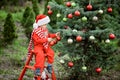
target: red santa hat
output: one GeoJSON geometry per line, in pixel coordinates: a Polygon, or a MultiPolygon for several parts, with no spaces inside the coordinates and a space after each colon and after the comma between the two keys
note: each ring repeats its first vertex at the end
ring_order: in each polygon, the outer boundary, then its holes
{"type": "Polygon", "coordinates": [[[37,15],[35,22],[33,25],[33,28],[36,29],[40,26],[46,24],[47,24],[51,21],[50,20],[49,16],[48,16],[41,14],[39,15],[37,15]]]}

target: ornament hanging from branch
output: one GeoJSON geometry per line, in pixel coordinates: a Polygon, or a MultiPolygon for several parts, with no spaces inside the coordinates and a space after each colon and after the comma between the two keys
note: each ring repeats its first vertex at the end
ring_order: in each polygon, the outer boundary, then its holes
{"type": "Polygon", "coordinates": [[[51,16],[53,12],[50,8],[48,11],[49,16],[50,14],[51,16]]]}
{"type": "Polygon", "coordinates": [[[111,1],[112,0],[108,0],[108,5],[107,12],[111,13],[112,12],[111,1]]]}
{"type": "Polygon", "coordinates": [[[92,10],[92,8],[93,8],[91,4],[91,0],[89,0],[89,3],[86,8],[87,8],[88,11],[92,10]]]}
{"type": "Polygon", "coordinates": [[[106,38],[105,43],[110,43],[110,41],[111,40],[107,39],[106,38]]]}
{"type": "Polygon", "coordinates": [[[73,43],[73,39],[70,38],[67,40],[68,44],[72,44],[73,43]]]}
{"type": "Polygon", "coordinates": [[[99,14],[103,14],[103,10],[101,8],[98,12],[99,14]]]}
{"type": "Polygon", "coordinates": [[[92,20],[94,21],[98,21],[98,17],[96,16],[94,16],[92,20]]]}
{"type": "Polygon", "coordinates": [[[66,6],[68,7],[71,7],[71,2],[66,2],[66,6]]]}
{"type": "Polygon", "coordinates": [[[108,7],[107,12],[111,13],[112,12],[112,8],[110,7],[108,7]]]}
{"type": "Polygon", "coordinates": [[[71,3],[72,7],[75,7],[77,5],[75,4],[77,3],[73,2],[71,3]]]}
{"type": "Polygon", "coordinates": [[[60,13],[57,13],[56,17],[59,17],[57,18],[61,17],[61,14],[60,13]]]}
{"type": "Polygon", "coordinates": [[[80,11],[76,10],[74,13],[75,16],[80,16],[80,11]]]}
{"type": "Polygon", "coordinates": [[[49,4],[47,7],[48,10],[52,8],[51,7],[49,4]]]}
{"type": "Polygon", "coordinates": [[[116,36],[112,33],[110,34],[109,35],[109,39],[115,39],[116,36]]]}
{"type": "Polygon", "coordinates": [[[87,10],[90,10],[88,11],[92,10],[92,5],[90,4],[87,5],[87,10]]]}
{"type": "Polygon", "coordinates": [[[66,16],[70,19],[74,18],[73,17],[72,13],[71,13],[66,16]]]}
{"type": "Polygon", "coordinates": [[[82,21],[85,22],[87,21],[87,17],[85,15],[83,18],[82,16],[82,21]]]}
{"type": "Polygon", "coordinates": [[[97,69],[96,67],[96,72],[99,73],[103,70],[102,69],[98,67],[97,69]]]}
{"type": "Polygon", "coordinates": [[[80,36],[76,36],[76,41],[78,42],[82,41],[82,37],[80,36]]]}
{"type": "Polygon", "coordinates": [[[70,68],[74,66],[73,62],[71,61],[67,63],[69,64],[68,65],[70,68]]]}

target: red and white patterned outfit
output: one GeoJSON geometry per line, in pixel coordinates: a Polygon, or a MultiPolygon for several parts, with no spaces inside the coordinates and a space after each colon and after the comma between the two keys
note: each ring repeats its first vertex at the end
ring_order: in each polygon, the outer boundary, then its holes
{"type": "Polygon", "coordinates": [[[54,52],[52,48],[51,47],[48,42],[48,38],[55,38],[56,36],[56,34],[50,34],[47,29],[46,27],[46,29],[42,29],[41,27],[38,28],[33,30],[31,38],[30,44],[28,48],[28,51],[32,50],[32,46],[33,48],[32,43],[34,45],[34,49],[33,49],[35,53],[35,62],[36,62],[34,66],[36,67],[34,68],[39,68],[43,69],[44,67],[45,59],[45,55],[47,55],[47,61],[50,65],[51,64],[54,62],[54,52]]]}

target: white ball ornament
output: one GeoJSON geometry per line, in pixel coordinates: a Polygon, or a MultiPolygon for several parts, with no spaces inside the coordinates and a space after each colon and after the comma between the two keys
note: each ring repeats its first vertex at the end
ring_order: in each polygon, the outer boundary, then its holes
{"type": "Polygon", "coordinates": [[[106,38],[105,43],[110,43],[110,41],[111,40],[107,39],[106,38]]]}
{"type": "Polygon", "coordinates": [[[91,40],[95,40],[95,37],[94,36],[90,36],[89,39],[91,40]]]}
{"type": "Polygon", "coordinates": [[[94,16],[93,19],[93,21],[98,21],[98,17],[96,16],[94,16]]]}
{"type": "Polygon", "coordinates": [[[67,42],[69,43],[67,44],[72,44],[73,43],[73,39],[69,38],[67,42]]]}
{"type": "Polygon", "coordinates": [[[103,10],[100,9],[98,12],[99,14],[103,14],[103,10]]]}
{"type": "Polygon", "coordinates": [[[88,69],[86,68],[88,67],[84,66],[83,65],[82,70],[86,71],[88,69]]]}
{"type": "Polygon", "coordinates": [[[66,63],[65,62],[65,61],[61,59],[60,62],[62,64],[66,63]]]}
{"type": "Polygon", "coordinates": [[[77,30],[75,29],[73,29],[73,32],[77,32],[77,30]]]}
{"type": "Polygon", "coordinates": [[[61,15],[59,12],[56,16],[56,17],[60,17],[61,15]]]}

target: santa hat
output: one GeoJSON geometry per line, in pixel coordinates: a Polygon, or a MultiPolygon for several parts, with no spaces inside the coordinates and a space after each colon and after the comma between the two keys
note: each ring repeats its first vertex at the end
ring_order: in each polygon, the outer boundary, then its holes
{"type": "Polygon", "coordinates": [[[40,26],[46,24],[48,24],[50,22],[50,18],[48,16],[41,14],[37,16],[34,24],[33,23],[33,28],[36,29],[40,26]]]}

